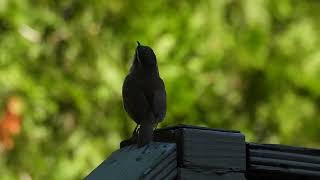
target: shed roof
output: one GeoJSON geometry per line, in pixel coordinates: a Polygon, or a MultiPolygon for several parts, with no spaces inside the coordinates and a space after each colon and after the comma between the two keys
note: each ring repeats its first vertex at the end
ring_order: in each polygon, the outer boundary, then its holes
{"type": "Polygon", "coordinates": [[[320,179],[320,150],[280,145],[245,143],[245,136],[238,131],[230,130],[211,129],[209,128],[185,125],[180,125],[161,129],[155,131],[154,142],[148,146],[138,149],[134,143],[130,140],[121,141],[121,149],[115,152],[91,173],[85,178],[90,180],[97,179],[126,179],[130,176],[130,179],[205,179],[243,180],[247,179],[251,180],[266,179],[270,180],[287,178],[295,180],[316,180],[320,179]]]}

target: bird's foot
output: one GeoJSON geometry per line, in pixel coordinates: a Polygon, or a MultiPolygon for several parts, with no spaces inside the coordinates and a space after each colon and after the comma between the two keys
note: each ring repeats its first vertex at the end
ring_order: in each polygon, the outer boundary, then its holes
{"type": "Polygon", "coordinates": [[[149,148],[150,147],[150,143],[149,143],[145,145],[143,150],[142,153],[145,154],[149,148]]]}

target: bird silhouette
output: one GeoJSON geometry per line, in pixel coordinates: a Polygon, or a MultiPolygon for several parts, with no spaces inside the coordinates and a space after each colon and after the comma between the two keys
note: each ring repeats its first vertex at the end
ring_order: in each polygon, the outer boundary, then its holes
{"type": "Polygon", "coordinates": [[[137,144],[139,148],[151,142],[153,138],[153,130],[158,126],[156,125],[165,118],[167,105],[166,104],[166,93],[165,86],[163,81],[160,77],[155,53],[153,51],[150,47],[141,45],[137,42],[138,44],[136,48],[133,62],[129,72],[124,81],[122,89],[123,102],[125,110],[128,114],[137,124],[137,125],[132,135],[137,137],[137,144]]]}

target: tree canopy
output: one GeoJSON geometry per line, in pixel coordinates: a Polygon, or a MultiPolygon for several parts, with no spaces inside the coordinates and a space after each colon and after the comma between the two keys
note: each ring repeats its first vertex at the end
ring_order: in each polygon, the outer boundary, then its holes
{"type": "Polygon", "coordinates": [[[256,0],[174,1],[170,0],[148,1],[144,0],[128,1],[124,0],[92,1],[73,0],[69,1],[57,0],[0,0],[0,121],[4,122],[12,97],[24,107],[16,118],[15,126],[4,126],[0,139],[12,140],[3,142],[0,154],[0,174],[2,180],[26,179],[80,179],[86,175],[119,146],[120,141],[130,137],[135,125],[123,110],[121,92],[122,82],[132,62],[137,40],[153,48],[157,56],[161,76],[165,81],[168,99],[168,110],[166,118],[159,126],[164,127],[181,123],[218,128],[239,130],[246,135],[247,141],[266,143],[278,143],[299,146],[320,147],[320,24],[320,2],[316,0],[256,0]],[[22,128],[8,131],[5,127],[18,127],[22,128]]]}

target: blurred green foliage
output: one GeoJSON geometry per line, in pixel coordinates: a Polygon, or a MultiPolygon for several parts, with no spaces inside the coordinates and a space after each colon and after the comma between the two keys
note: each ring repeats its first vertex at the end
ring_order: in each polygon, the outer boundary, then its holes
{"type": "Polygon", "coordinates": [[[162,127],[181,123],[219,128],[241,130],[246,136],[247,140],[263,143],[281,143],[299,146],[320,147],[320,22],[320,0],[250,0],[178,1],[166,0],[154,1],[138,0],[134,1],[118,0],[67,1],[57,0],[52,1],[38,0],[0,0],[0,103],[3,110],[7,96],[16,95],[23,97],[24,105],[22,133],[15,138],[15,148],[8,152],[0,151],[0,175],[2,180],[19,179],[23,180],[36,179],[80,179],[86,175],[119,146],[121,140],[129,137],[135,125],[125,114],[122,105],[121,90],[122,82],[130,66],[137,40],[154,48],[157,55],[161,75],[165,81],[168,95],[168,113],[162,127]]]}

